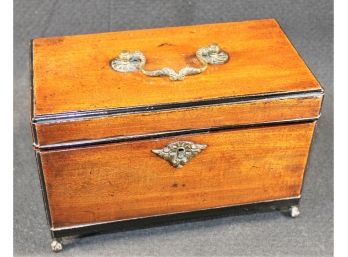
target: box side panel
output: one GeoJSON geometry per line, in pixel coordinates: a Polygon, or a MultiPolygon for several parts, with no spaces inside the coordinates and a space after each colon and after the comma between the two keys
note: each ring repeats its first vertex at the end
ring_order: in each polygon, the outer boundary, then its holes
{"type": "Polygon", "coordinates": [[[57,228],[61,227],[134,218],[242,204],[295,197],[300,196],[303,176],[315,122],[298,124],[262,127],[201,134],[188,135],[151,140],[129,142],[64,150],[47,151],[41,153],[43,171],[53,227],[57,228]],[[190,141],[201,144],[207,144],[206,148],[181,168],[175,168],[166,161],[152,152],[153,149],[160,149],[176,141],[190,141]]]}

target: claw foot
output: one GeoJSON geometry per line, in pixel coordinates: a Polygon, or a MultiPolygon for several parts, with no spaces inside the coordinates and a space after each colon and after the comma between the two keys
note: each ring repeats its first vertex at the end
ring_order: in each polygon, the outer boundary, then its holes
{"type": "Polygon", "coordinates": [[[291,206],[289,210],[289,213],[292,218],[295,218],[299,216],[300,214],[299,207],[297,206],[291,206]]]}
{"type": "Polygon", "coordinates": [[[54,239],[51,244],[51,248],[53,252],[59,252],[63,250],[63,245],[61,241],[57,239],[54,239]]]}

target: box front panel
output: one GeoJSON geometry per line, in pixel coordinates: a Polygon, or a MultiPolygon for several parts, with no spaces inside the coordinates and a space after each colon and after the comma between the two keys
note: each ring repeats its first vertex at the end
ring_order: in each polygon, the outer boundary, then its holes
{"type": "Polygon", "coordinates": [[[206,133],[102,145],[71,149],[40,152],[52,224],[53,228],[158,215],[234,205],[294,197],[300,196],[304,172],[315,122],[298,124],[271,126],[206,133]],[[207,146],[180,168],[176,168],[168,161],[155,154],[152,150],[165,148],[169,144],[182,141],[188,141],[207,146]]]}

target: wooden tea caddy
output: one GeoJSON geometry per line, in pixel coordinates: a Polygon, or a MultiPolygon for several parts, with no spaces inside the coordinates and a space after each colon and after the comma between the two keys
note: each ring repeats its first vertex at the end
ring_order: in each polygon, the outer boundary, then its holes
{"type": "Polygon", "coordinates": [[[34,39],[32,43],[32,126],[34,146],[47,216],[53,240],[51,250],[58,251],[64,249],[60,239],[67,236],[149,225],[195,217],[203,217],[225,213],[265,209],[285,209],[294,217],[299,214],[298,208],[307,160],[315,126],[320,114],[323,90],[275,20],[261,20],[107,33],[34,39]]]}

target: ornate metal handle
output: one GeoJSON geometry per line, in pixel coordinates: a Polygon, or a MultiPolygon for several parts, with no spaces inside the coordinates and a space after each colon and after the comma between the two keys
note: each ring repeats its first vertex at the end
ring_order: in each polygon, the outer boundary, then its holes
{"type": "Polygon", "coordinates": [[[111,60],[111,66],[115,71],[122,72],[131,72],[140,71],[144,74],[148,76],[169,76],[169,79],[173,81],[183,80],[186,75],[192,75],[199,74],[206,70],[209,64],[222,64],[227,62],[229,58],[228,54],[225,52],[220,50],[220,47],[216,44],[212,44],[206,47],[200,48],[196,51],[196,56],[202,65],[202,66],[197,68],[195,67],[187,66],[183,68],[178,72],[171,68],[165,67],[160,69],[152,70],[147,70],[144,68],[146,61],[146,59],[143,53],[139,51],[132,52],[126,51],[122,51],[117,58],[111,60]]]}
{"type": "Polygon", "coordinates": [[[204,144],[198,144],[188,141],[178,141],[169,144],[163,148],[161,149],[155,149],[151,151],[170,163],[174,166],[174,167],[179,168],[183,167],[190,160],[208,146],[204,144]]]}

